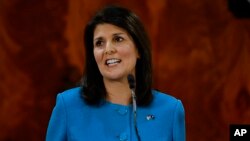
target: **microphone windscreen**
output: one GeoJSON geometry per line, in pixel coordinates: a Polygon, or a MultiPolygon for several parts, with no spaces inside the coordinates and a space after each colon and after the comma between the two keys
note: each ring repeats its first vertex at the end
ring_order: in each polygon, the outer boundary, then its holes
{"type": "Polygon", "coordinates": [[[127,77],[130,89],[135,89],[135,79],[133,75],[131,74],[130,73],[127,77]]]}

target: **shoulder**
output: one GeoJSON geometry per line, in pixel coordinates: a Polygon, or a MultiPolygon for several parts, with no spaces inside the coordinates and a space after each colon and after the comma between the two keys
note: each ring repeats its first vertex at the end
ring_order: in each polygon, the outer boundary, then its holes
{"type": "Polygon", "coordinates": [[[165,103],[172,104],[177,102],[180,101],[180,100],[173,96],[166,93],[161,92],[157,90],[152,90],[152,93],[154,98],[153,102],[156,103],[165,103]]]}
{"type": "Polygon", "coordinates": [[[61,99],[65,105],[65,106],[69,105],[71,106],[75,105],[84,104],[84,101],[81,95],[83,94],[81,94],[82,92],[82,88],[80,87],[77,87],[73,88],[66,90],[62,92],[57,95],[57,99],[61,99]]]}
{"type": "Polygon", "coordinates": [[[60,95],[67,98],[72,98],[77,97],[81,94],[82,88],[80,87],[74,87],[76,88],[72,88],[59,93],[59,95],[60,95]]]}
{"type": "Polygon", "coordinates": [[[152,100],[151,106],[156,108],[160,110],[160,109],[166,111],[166,110],[170,112],[175,112],[176,110],[180,110],[184,112],[184,108],[182,103],[181,100],[173,96],[166,93],[161,92],[156,90],[152,90],[153,98],[153,102],[152,100]]]}

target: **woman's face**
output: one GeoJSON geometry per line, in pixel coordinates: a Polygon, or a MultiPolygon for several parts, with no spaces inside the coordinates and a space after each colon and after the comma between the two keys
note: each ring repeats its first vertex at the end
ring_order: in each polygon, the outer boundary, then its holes
{"type": "Polygon", "coordinates": [[[117,26],[115,26],[111,24],[103,23],[105,24],[101,24],[97,25],[94,31],[93,44],[94,46],[93,51],[95,59],[95,60],[102,75],[104,79],[109,80],[116,80],[127,79],[127,74],[131,74],[135,75],[135,69],[137,58],[139,58],[139,55],[136,47],[131,36],[123,29],[117,26]]]}

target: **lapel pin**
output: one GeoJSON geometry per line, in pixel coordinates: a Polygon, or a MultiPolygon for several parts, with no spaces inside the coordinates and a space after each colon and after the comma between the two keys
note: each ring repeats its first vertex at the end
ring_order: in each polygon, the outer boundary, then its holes
{"type": "Polygon", "coordinates": [[[154,120],[155,118],[155,116],[153,115],[147,115],[146,118],[148,120],[154,120]]]}

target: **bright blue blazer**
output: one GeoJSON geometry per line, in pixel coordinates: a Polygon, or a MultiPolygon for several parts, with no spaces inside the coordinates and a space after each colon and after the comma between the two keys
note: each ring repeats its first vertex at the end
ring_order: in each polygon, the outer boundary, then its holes
{"type": "MultiPolygon", "coordinates": [[[[81,88],[77,87],[58,94],[56,103],[51,116],[47,130],[46,141],[137,141],[134,125],[134,120],[133,107],[130,105],[122,105],[116,104],[106,101],[100,106],[90,106],[85,103],[81,96],[81,88]]],[[[185,141],[185,120],[183,104],[177,99],[171,96],[152,89],[153,98],[154,96],[152,103],[146,107],[137,107],[137,123],[138,133],[142,141],[185,141]]]]}

